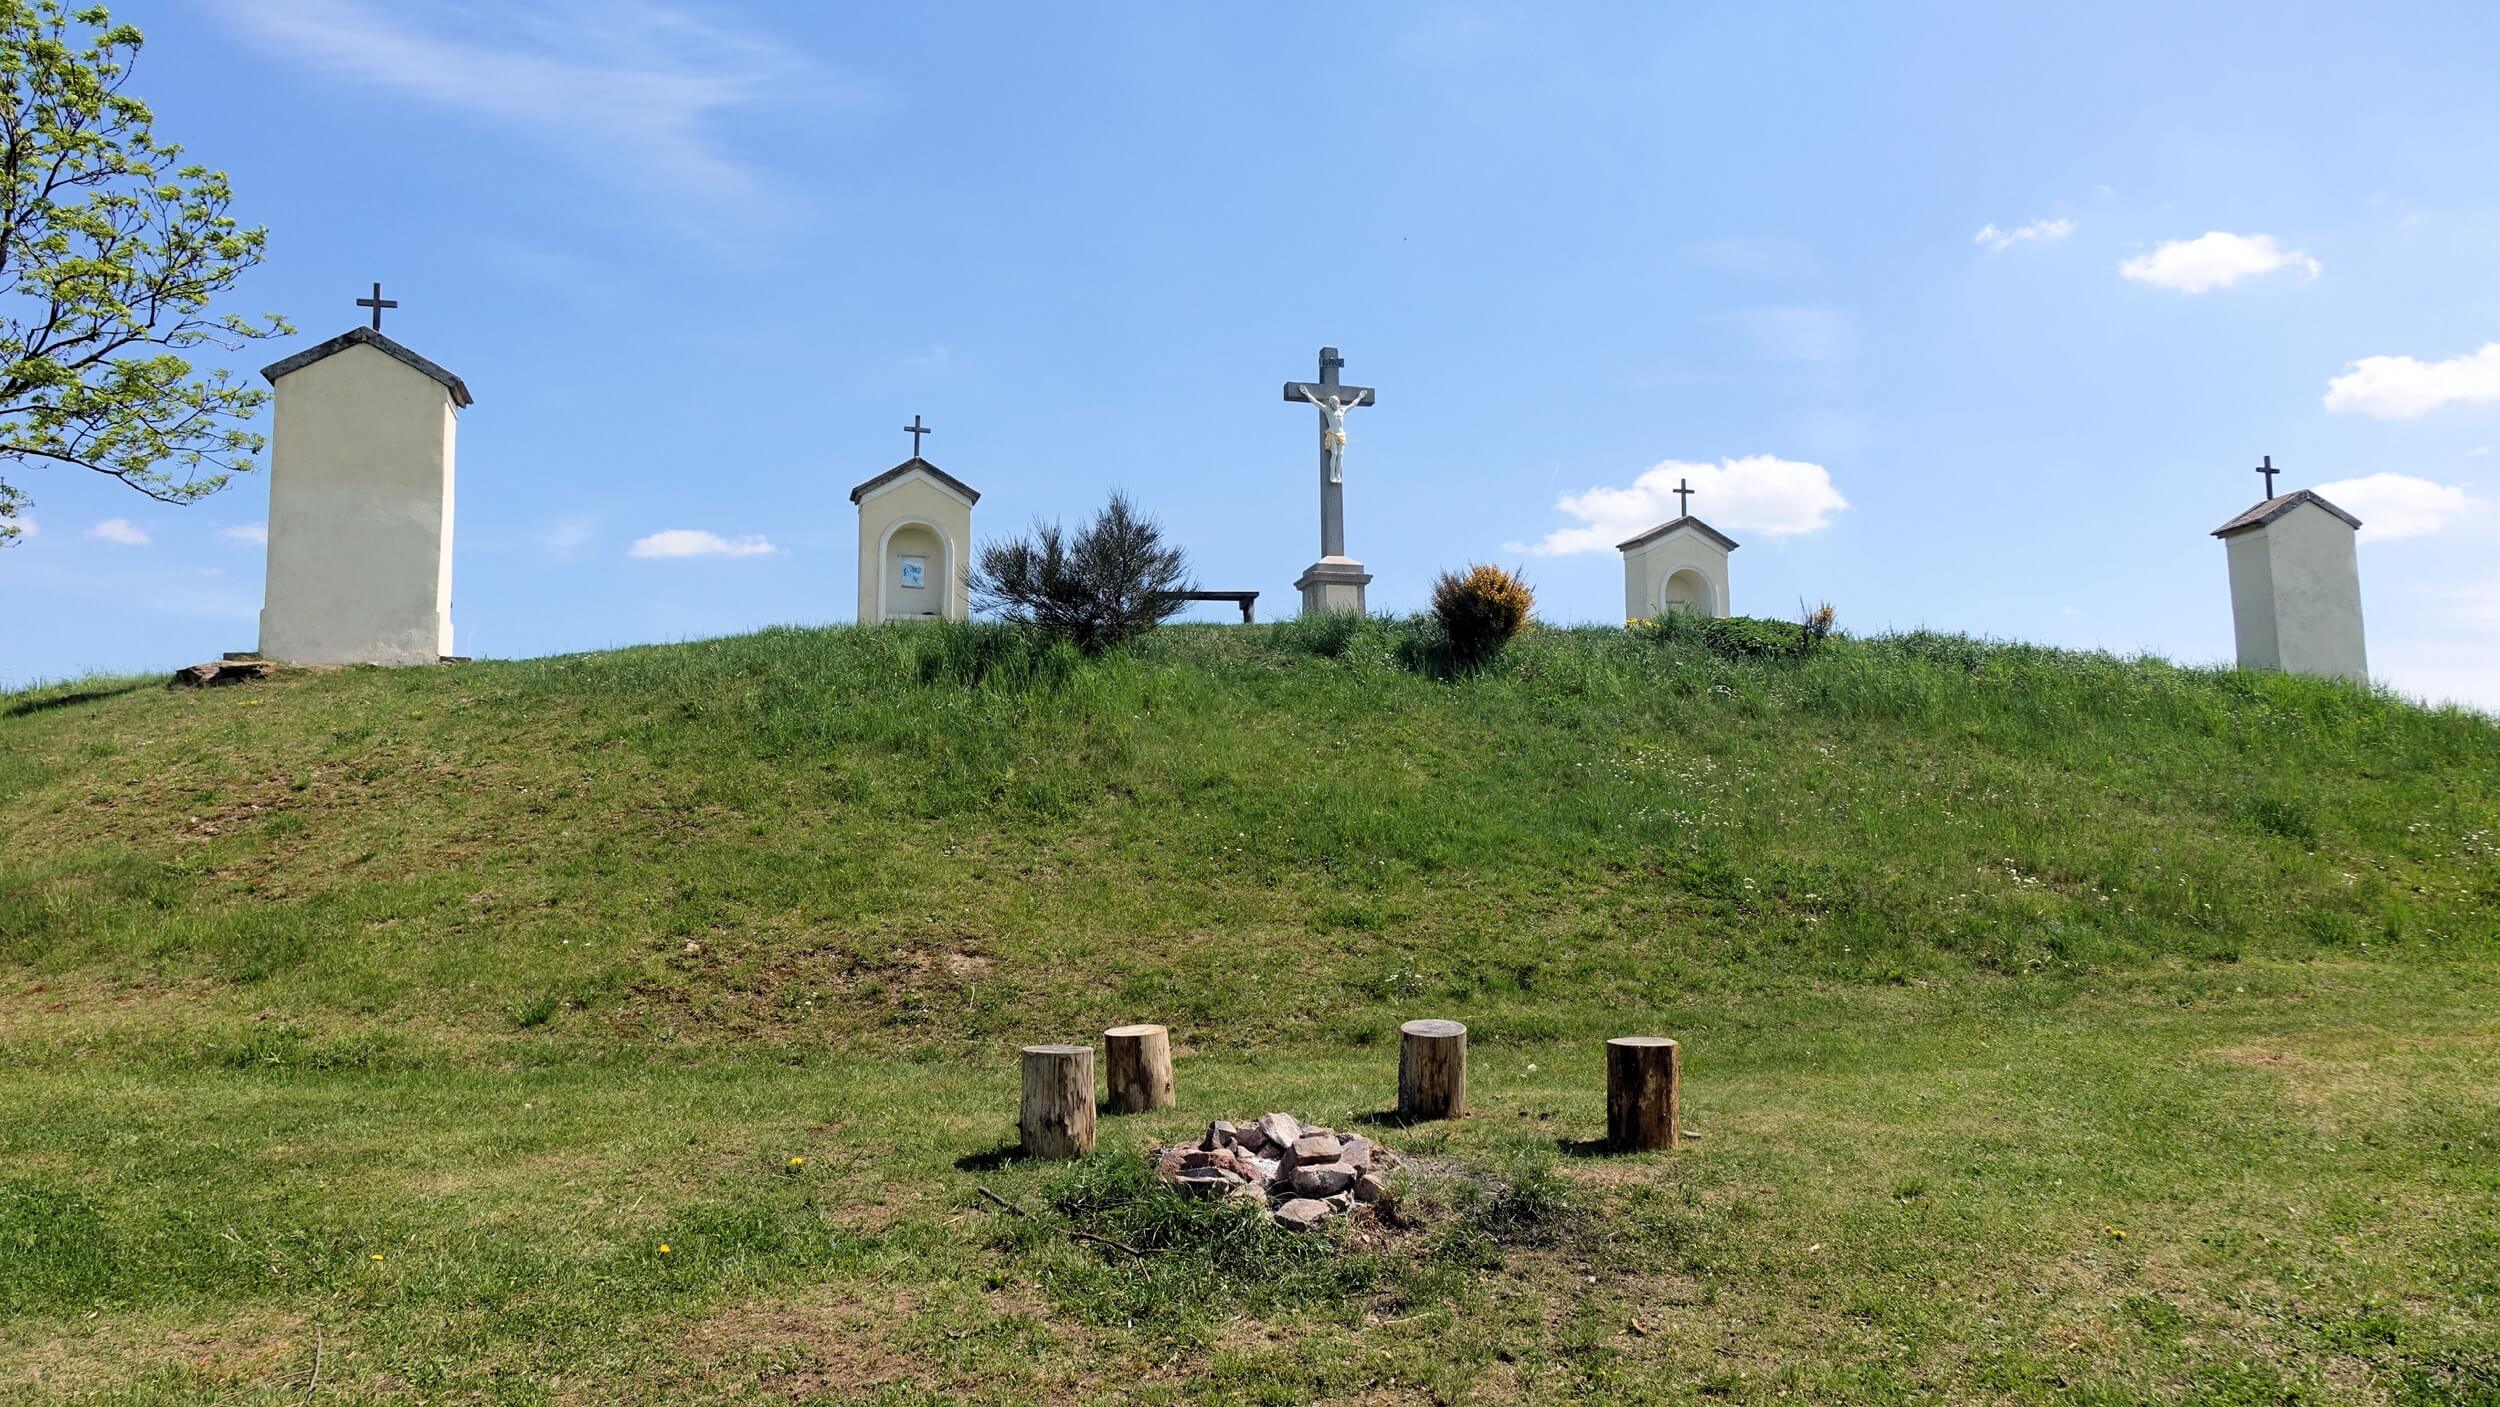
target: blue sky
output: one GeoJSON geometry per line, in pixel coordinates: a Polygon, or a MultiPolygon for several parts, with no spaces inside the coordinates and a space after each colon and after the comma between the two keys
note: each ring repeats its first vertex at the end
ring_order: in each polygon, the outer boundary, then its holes
{"type": "MultiPolygon", "coordinates": [[[[1691,474],[1697,512],[1736,536],[1735,607],[1770,616],[1829,599],[1852,630],[1923,626],[2213,662],[2231,650],[2220,522],[2257,499],[2260,454],[2370,521],[2360,552],[2374,672],[2406,691],[2500,706],[2500,237],[2498,12],[2489,6],[980,7],[164,0],[116,8],[150,35],[136,84],[167,135],[233,175],[241,214],[271,229],[271,256],[242,292],[301,331],[236,359],[250,369],[356,324],[372,279],[401,301],[385,330],[465,378],[478,398],[460,424],[454,624],[464,653],[523,656],[853,616],[852,486],[905,457],[912,415],[929,419],[928,457],[981,490],[980,536],[1088,512],[1118,486],[1166,522],[1210,588],[1257,589],[1274,615],[1317,546],[1312,416],[1277,397],[1328,342],[1382,399],[1351,418],[1349,548],[1375,571],[1375,609],[1418,608],[1435,570],[1477,559],[1524,563],[1549,620],[1617,620],[1622,579],[1611,541],[1673,512],[1657,486],[1691,474]]],[[[192,508],[160,507],[91,474],[23,466],[36,532],[0,555],[0,683],[177,665],[254,643],[267,484],[257,475],[192,508]]]]}

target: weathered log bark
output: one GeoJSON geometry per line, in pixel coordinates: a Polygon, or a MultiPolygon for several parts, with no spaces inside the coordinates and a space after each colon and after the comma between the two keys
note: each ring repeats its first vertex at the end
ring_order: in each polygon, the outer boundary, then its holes
{"type": "Polygon", "coordinates": [[[1024,1047],[1021,1053],[1022,1089],[1018,1127],[1024,1153],[1032,1158],[1077,1159],[1090,1153],[1095,1145],[1096,1117],[1093,1090],[1094,1059],[1091,1046],[1043,1045],[1024,1047]]]}
{"type": "Polygon", "coordinates": [[[1139,1024],[1112,1028],[1104,1032],[1108,1112],[1117,1115],[1140,1113],[1171,1106],[1176,1101],[1167,1027],[1157,1024],[1139,1024]]]}
{"type": "Polygon", "coordinates": [[[1402,1025],[1398,1104],[1400,1117],[1412,1120],[1460,1117],[1466,1113],[1466,1028],[1459,1022],[1444,1020],[1417,1020],[1402,1025]]]}
{"type": "Polygon", "coordinates": [[[1680,1079],[1679,1048],[1675,1040],[1652,1037],[1627,1037],[1608,1040],[1606,1048],[1608,1141],[1614,1149],[1630,1151],[1676,1148],[1680,1138],[1680,1079]]]}

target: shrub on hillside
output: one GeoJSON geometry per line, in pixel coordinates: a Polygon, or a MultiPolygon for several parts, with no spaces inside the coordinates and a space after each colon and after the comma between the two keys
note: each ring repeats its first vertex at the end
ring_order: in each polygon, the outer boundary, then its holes
{"type": "Polygon", "coordinates": [[[1131,644],[1185,607],[1175,594],[1192,590],[1183,551],[1164,542],[1159,524],[1138,514],[1124,495],[1115,493],[1103,511],[1071,537],[1056,523],[1036,523],[1031,536],[985,544],[966,582],[976,607],[1014,625],[1072,643],[1089,655],[1131,644]]]}
{"type": "Polygon", "coordinates": [[[1657,640],[1695,642],[1726,660],[1763,660],[1803,658],[1820,650],[1833,631],[1836,617],[1833,608],[1826,603],[1804,612],[1798,622],[1740,616],[1706,617],[1676,610],[1657,617],[1627,621],[1628,628],[1657,640]]]}
{"type": "Polygon", "coordinates": [[[1464,575],[1444,571],[1436,581],[1431,608],[1458,663],[1471,664],[1491,659],[1528,623],[1534,600],[1532,589],[1516,574],[1491,565],[1471,564],[1464,575]]]}

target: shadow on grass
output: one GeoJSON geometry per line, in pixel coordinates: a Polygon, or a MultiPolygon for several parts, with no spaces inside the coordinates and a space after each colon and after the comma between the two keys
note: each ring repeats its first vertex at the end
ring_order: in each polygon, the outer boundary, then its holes
{"type": "Polygon", "coordinates": [[[1425,1121],[1411,1119],[1404,1116],[1395,1107],[1356,1115],[1347,1121],[1351,1125],[1369,1128],[1403,1130],[1410,1129],[1425,1121]]]}
{"type": "Polygon", "coordinates": [[[31,715],[51,710],[110,699],[138,691],[145,684],[134,683],[116,687],[81,690],[43,698],[23,700],[0,711],[0,718],[12,718],[31,715]]]}
{"type": "Polygon", "coordinates": [[[1028,1161],[1020,1143],[1010,1141],[985,1151],[966,1155],[957,1159],[953,1166],[960,1172],[982,1173],[991,1172],[1028,1161]]]}
{"type": "Polygon", "coordinates": [[[1626,1155],[1627,1151],[1618,1148],[1605,1137],[1574,1139],[1565,1137],[1555,1140],[1556,1151],[1563,1157],[1577,1159],[1600,1159],[1626,1155]]]}

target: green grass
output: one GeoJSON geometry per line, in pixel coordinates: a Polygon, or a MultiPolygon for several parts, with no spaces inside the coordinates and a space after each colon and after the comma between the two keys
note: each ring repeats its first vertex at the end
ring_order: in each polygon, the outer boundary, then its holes
{"type": "Polygon", "coordinates": [[[1162,631],[1140,655],[1092,662],[980,628],[806,631],[437,671],[327,671],[203,694],[86,680],[0,698],[0,1402],[1066,1400],[2468,1402],[2500,1401],[2500,727],[2336,685],[1927,636],[1848,641],[1787,660],[1769,630],[1536,631],[1487,668],[1454,672],[1419,624],[1322,622],[1162,631]],[[1406,1228],[1326,1247],[1163,1196],[1136,1154],[1205,1120],[1281,1108],[1344,1123],[1392,1103],[1397,1022],[1426,1014],[1471,1026],[1473,1116],[1379,1135],[1419,1158],[1406,1228]],[[1145,1018],[1174,1027],[1182,1107],[1104,1125],[1103,1153],[1074,1169],[1013,1160],[1014,1047],[1145,1018]],[[1636,1031],[1684,1041],[1693,1144],[1671,1156],[1603,1157],[1600,1041],[1636,1031]]]}

